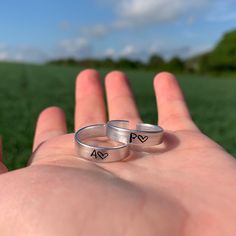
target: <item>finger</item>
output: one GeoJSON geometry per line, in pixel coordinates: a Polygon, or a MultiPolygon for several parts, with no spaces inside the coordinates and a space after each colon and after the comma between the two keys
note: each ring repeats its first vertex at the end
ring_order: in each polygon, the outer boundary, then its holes
{"type": "Polygon", "coordinates": [[[140,121],[140,116],[130,87],[129,82],[126,75],[124,73],[117,71],[113,71],[106,76],[106,80],[105,81],[108,105],[109,114],[109,118],[110,120],[119,119],[124,120],[128,120],[133,124],[134,124],[140,121]]]}
{"type": "Polygon", "coordinates": [[[75,118],[75,130],[78,130],[82,126],[88,125],[94,123],[106,123],[106,112],[104,99],[102,85],[97,71],[90,69],[83,71],[78,75],[76,82],[76,95],[75,118]]]}
{"type": "Polygon", "coordinates": [[[44,110],[43,110],[39,116],[36,127],[34,140],[33,147],[33,151],[42,143],[54,137],[65,134],[67,133],[66,120],[65,114],[63,110],[61,108],[55,107],[50,107],[44,110]]]}
{"type": "Polygon", "coordinates": [[[181,130],[197,130],[197,128],[194,123],[193,123],[185,101],[182,91],[175,77],[171,74],[166,72],[162,72],[155,77],[154,82],[154,87],[156,95],[157,101],[159,121],[159,125],[166,129],[174,131],[181,130]]]}

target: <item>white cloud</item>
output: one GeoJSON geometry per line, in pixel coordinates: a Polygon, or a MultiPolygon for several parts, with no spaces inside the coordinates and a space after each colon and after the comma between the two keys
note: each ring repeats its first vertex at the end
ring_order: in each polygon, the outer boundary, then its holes
{"type": "MultiPolygon", "coordinates": [[[[212,49],[212,45],[203,45],[192,47],[193,46],[172,47],[168,47],[170,46],[164,44],[154,45],[150,45],[147,47],[129,44],[128,44],[119,49],[109,48],[105,51],[105,55],[110,57],[116,60],[124,57],[132,60],[136,60],[137,59],[145,62],[149,59],[150,55],[156,54],[160,55],[167,60],[175,56],[177,56],[184,59],[210,51],[212,49]]],[[[97,55],[98,58],[101,58],[101,55],[97,55]]]]}
{"type": "Polygon", "coordinates": [[[30,46],[14,45],[15,46],[3,44],[0,43],[0,61],[13,61],[24,62],[43,63],[50,60],[61,58],[68,58],[70,57],[78,59],[80,58],[91,57],[93,56],[93,48],[89,41],[83,38],[76,38],[64,40],[58,44],[58,46],[52,49],[47,52],[39,48],[34,47],[30,46]]]}
{"type": "Polygon", "coordinates": [[[162,48],[159,52],[159,54],[163,56],[164,58],[168,60],[173,57],[176,56],[177,56],[183,59],[189,58],[209,51],[212,49],[212,45],[200,45],[198,46],[194,46],[196,47],[189,46],[166,48],[162,48]]]}
{"type": "Polygon", "coordinates": [[[83,38],[74,38],[70,39],[67,39],[60,42],[58,46],[59,52],[57,53],[59,57],[68,57],[81,58],[88,57],[92,56],[93,52],[93,48],[89,41],[87,39],[83,38]]]}
{"type": "Polygon", "coordinates": [[[4,51],[0,51],[0,61],[8,60],[7,59],[8,57],[8,53],[4,51]]]}
{"type": "Polygon", "coordinates": [[[195,19],[195,14],[199,11],[208,7],[210,3],[214,3],[214,0],[190,0],[192,1],[184,0],[121,0],[119,1],[113,0],[113,7],[116,14],[116,19],[111,22],[107,24],[99,24],[81,29],[82,34],[85,34],[86,36],[97,37],[105,36],[112,32],[135,28],[144,28],[153,25],[157,25],[163,23],[169,23],[174,21],[179,20],[185,17],[185,23],[191,24],[195,19]]]}
{"type": "Polygon", "coordinates": [[[212,49],[211,45],[207,45],[196,47],[192,47],[188,46],[184,47],[168,47],[168,45],[160,44],[162,45],[149,45],[148,47],[139,45],[128,44],[119,49],[111,48],[113,47],[108,48],[104,51],[95,53],[92,49],[91,45],[86,40],[78,39],[70,39],[62,42],[55,52],[47,53],[39,49],[30,47],[12,47],[8,46],[0,45],[0,61],[7,61],[30,62],[41,63],[50,60],[61,58],[65,58],[72,57],[77,59],[81,59],[89,57],[100,58],[108,57],[112,58],[116,60],[123,57],[133,60],[140,59],[138,60],[147,61],[151,54],[158,54],[162,56],[167,59],[177,55],[183,58],[187,58],[201,53],[206,52],[212,49]]]}
{"type": "Polygon", "coordinates": [[[184,15],[190,11],[194,11],[206,6],[210,0],[185,1],[187,0],[144,0],[146,1],[140,0],[120,0],[118,7],[119,17],[121,22],[127,22],[127,25],[146,25],[150,24],[157,23],[167,22],[175,20],[184,15]]]}
{"type": "Polygon", "coordinates": [[[29,62],[40,63],[45,62],[48,58],[49,55],[41,49],[29,46],[16,46],[6,45],[1,44],[0,47],[0,60],[3,61],[12,61],[29,62]]]}
{"type": "MultiPolygon", "coordinates": [[[[133,33],[138,28],[141,30],[162,24],[179,23],[183,22],[190,26],[201,17],[201,20],[205,19],[218,8],[228,5],[222,1],[218,0],[144,0],[122,0],[118,1],[114,0],[108,3],[106,0],[99,0],[104,1],[114,9],[115,9],[116,14],[114,19],[106,24],[98,24],[91,27],[83,28],[82,32],[86,37],[94,39],[94,43],[96,42],[97,38],[106,36],[113,33],[125,30],[133,29],[133,33]]],[[[197,47],[191,47],[191,42],[186,46],[174,46],[168,45],[159,38],[157,43],[163,45],[157,45],[156,40],[148,45],[134,45],[129,43],[119,50],[110,48],[100,54],[114,58],[125,57],[132,59],[137,59],[145,60],[153,53],[157,53],[168,59],[169,58],[176,55],[185,58],[191,56],[195,53],[197,54],[209,50],[210,46],[201,45],[197,47]]],[[[234,3],[235,0],[227,0],[227,2],[234,3]]],[[[232,14],[226,18],[235,18],[232,14]]]]}
{"type": "MultiPolygon", "coordinates": [[[[128,44],[126,45],[119,49],[110,48],[106,49],[105,54],[106,57],[108,57],[112,58],[116,60],[120,58],[127,58],[133,60],[140,59],[138,60],[146,61],[149,56],[149,50],[145,48],[136,45],[128,44]]],[[[101,55],[97,55],[98,59],[100,57],[101,59],[101,55]]]]}
{"type": "Polygon", "coordinates": [[[133,60],[140,59],[138,60],[146,61],[149,56],[149,51],[146,47],[144,48],[143,46],[131,44],[128,44],[119,50],[119,53],[116,54],[116,58],[127,58],[133,60]]]}
{"type": "Polygon", "coordinates": [[[113,31],[113,27],[109,26],[107,26],[100,24],[98,24],[93,26],[87,27],[85,27],[81,28],[81,33],[87,36],[92,37],[102,37],[108,34],[109,32],[113,31]]]}
{"type": "Polygon", "coordinates": [[[106,57],[115,58],[116,54],[116,50],[112,48],[107,48],[105,51],[104,56],[106,57]]]}
{"type": "Polygon", "coordinates": [[[124,47],[121,51],[120,56],[123,57],[129,58],[133,56],[134,56],[134,55],[136,52],[135,47],[132,45],[128,45],[124,47]]]}

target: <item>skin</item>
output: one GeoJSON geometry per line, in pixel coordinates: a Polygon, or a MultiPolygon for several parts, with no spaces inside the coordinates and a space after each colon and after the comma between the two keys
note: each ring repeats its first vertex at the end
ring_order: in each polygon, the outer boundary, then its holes
{"type": "MultiPolygon", "coordinates": [[[[73,134],[67,134],[64,112],[60,108],[52,107],[45,109],[40,115],[37,122],[32,156],[28,167],[8,172],[1,162],[0,167],[0,231],[2,236],[53,235],[62,236],[95,235],[109,235],[190,236],[228,236],[236,235],[236,203],[236,161],[217,144],[201,133],[191,119],[182,93],[174,76],[168,73],[159,73],[154,80],[154,87],[157,99],[159,118],[159,125],[165,129],[164,143],[159,146],[150,148],[141,152],[133,152],[128,159],[120,162],[98,164],[78,158],[74,150],[73,134]]],[[[93,70],[85,70],[77,76],[76,87],[75,130],[83,126],[95,123],[102,123],[107,121],[103,92],[98,73],[93,70]]],[[[106,91],[108,103],[109,119],[121,119],[130,120],[133,125],[140,120],[138,111],[126,77],[122,72],[114,71],[106,76],[106,91]]]]}

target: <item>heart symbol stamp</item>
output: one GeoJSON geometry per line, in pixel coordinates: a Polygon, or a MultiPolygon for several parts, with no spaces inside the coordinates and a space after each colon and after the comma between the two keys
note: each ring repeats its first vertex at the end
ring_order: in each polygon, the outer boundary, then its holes
{"type": "Polygon", "coordinates": [[[138,139],[143,143],[147,141],[148,140],[148,136],[146,136],[138,135],[138,139]]]}
{"type": "Polygon", "coordinates": [[[97,154],[101,159],[103,159],[107,158],[109,154],[107,153],[103,153],[100,151],[98,151],[97,154]]]}

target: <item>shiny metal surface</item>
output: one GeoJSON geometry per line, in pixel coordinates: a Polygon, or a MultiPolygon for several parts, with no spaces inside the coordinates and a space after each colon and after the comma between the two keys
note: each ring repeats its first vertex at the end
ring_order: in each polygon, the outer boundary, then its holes
{"type": "Polygon", "coordinates": [[[135,145],[152,146],[160,144],[162,142],[163,136],[164,131],[160,126],[142,123],[140,123],[136,125],[136,129],[129,129],[129,121],[123,120],[112,120],[107,123],[107,135],[110,139],[131,145],[135,145]]]}
{"type": "Polygon", "coordinates": [[[91,161],[100,162],[112,162],[119,161],[123,159],[129,155],[129,151],[128,146],[127,144],[119,143],[113,144],[116,146],[102,146],[95,144],[90,144],[88,140],[92,138],[103,137],[105,137],[107,132],[107,128],[106,124],[95,124],[97,125],[93,125],[87,126],[78,130],[75,134],[75,146],[77,154],[81,157],[91,161]]]}

